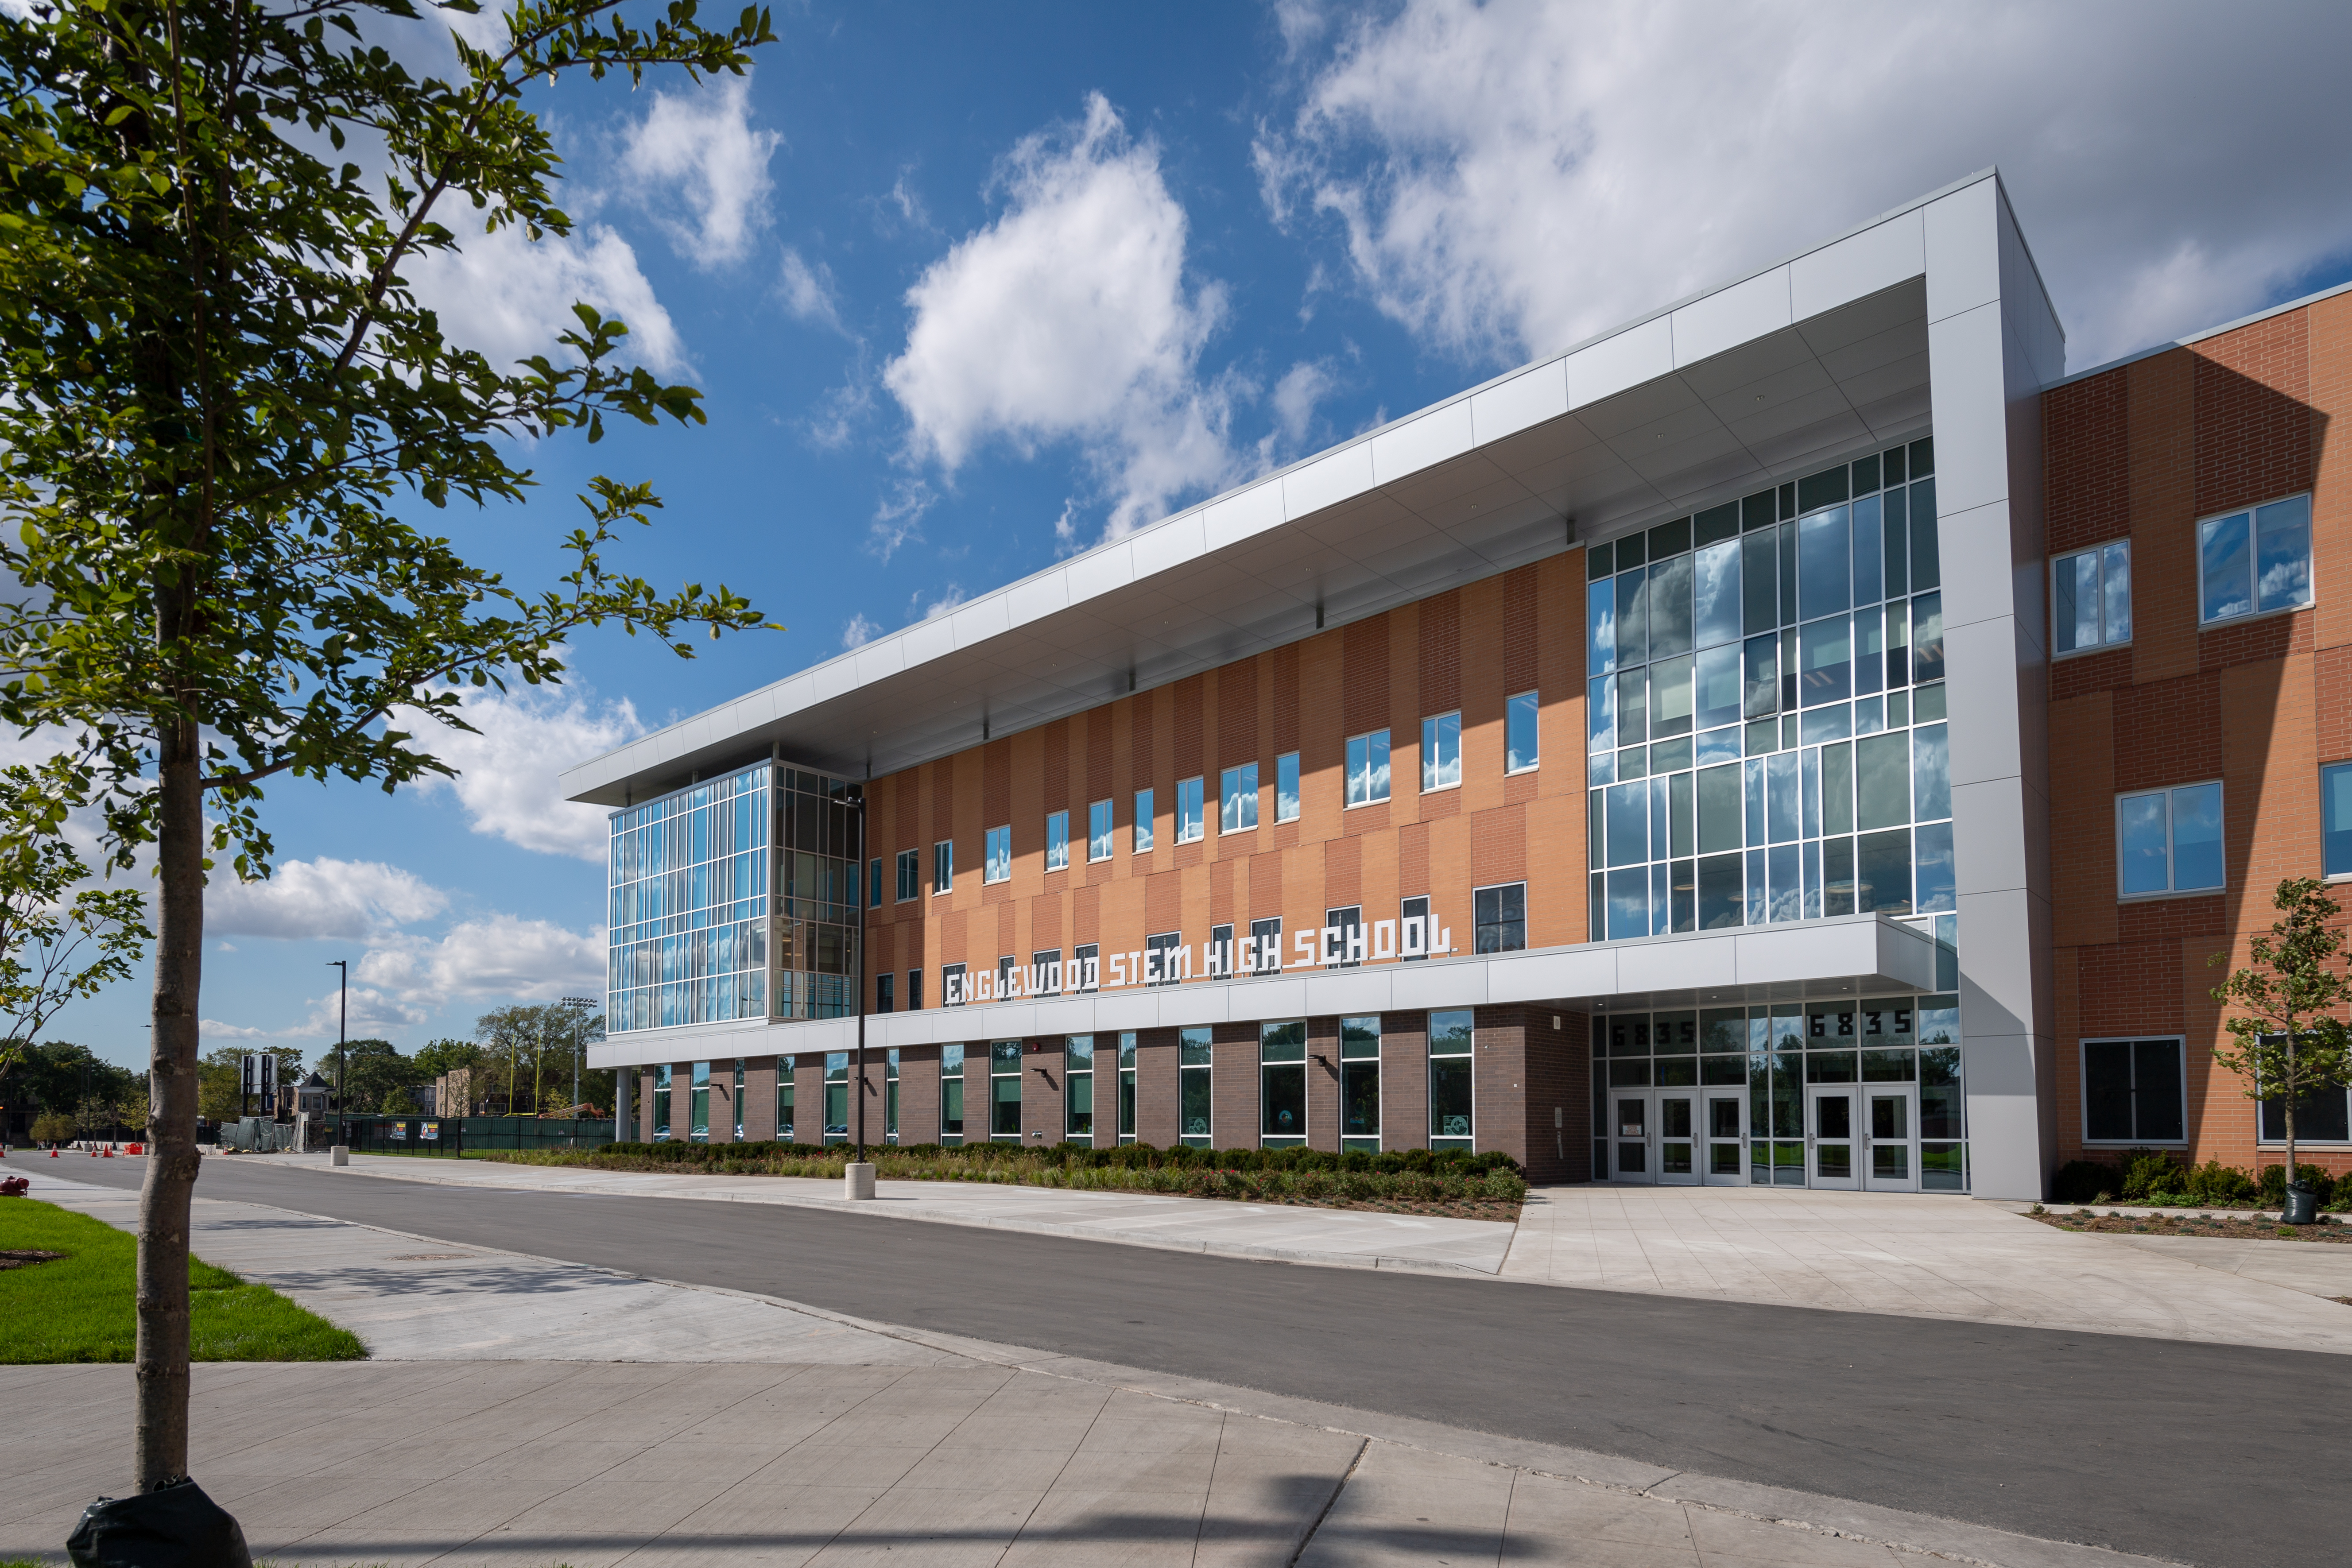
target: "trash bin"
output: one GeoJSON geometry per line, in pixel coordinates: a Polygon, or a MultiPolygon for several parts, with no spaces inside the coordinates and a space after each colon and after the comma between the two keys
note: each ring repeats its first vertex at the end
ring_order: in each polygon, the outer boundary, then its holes
{"type": "Polygon", "coordinates": [[[2281,1224],[2292,1226],[2305,1226],[2316,1223],[2316,1196],[2315,1189],[2307,1184],[2299,1181],[2286,1185],[2281,1217],[2281,1224]]]}
{"type": "Polygon", "coordinates": [[[206,1496],[193,1480],[184,1478],[153,1490],[117,1499],[100,1498],[87,1508],[67,1544],[74,1568],[252,1568],[248,1550],[236,1521],[206,1496]]]}

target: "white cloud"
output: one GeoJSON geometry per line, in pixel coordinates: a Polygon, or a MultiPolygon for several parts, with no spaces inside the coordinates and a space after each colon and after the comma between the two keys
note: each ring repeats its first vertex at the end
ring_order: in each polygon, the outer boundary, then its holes
{"type": "Polygon", "coordinates": [[[1157,145],[1130,138],[1108,101],[1090,95],[1083,122],[1025,137],[1007,157],[997,178],[1006,206],[995,221],[956,244],[907,293],[913,318],[904,353],[887,366],[882,378],[908,416],[910,452],[952,474],[986,443],[1001,439],[1024,457],[1049,441],[1076,440],[1110,500],[1109,533],[1123,533],[1156,514],[1174,494],[1212,486],[1234,468],[1228,436],[1232,405],[1245,387],[1199,376],[1201,351],[1225,314],[1224,292],[1216,283],[1186,284],[1187,216],[1163,181],[1157,145]]]}
{"type": "Polygon", "coordinates": [[[1294,448],[1304,445],[1316,406],[1336,387],[1336,378],[1327,361],[1296,363],[1276,383],[1271,400],[1279,433],[1294,448]]]}
{"type": "Polygon", "coordinates": [[[837,293],[830,268],[821,262],[813,268],[795,247],[786,247],[783,251],[779,278],[779,287],[788,312],[796,320],[822,325],[838,332],[846,332],[839,317],[837,293]]]}
{"type": "Polygon", "coordinates": [[[579,326],[572,306],[583,301],[628,325],[627,357],[664,374],[678,374],[688,368],[683,342],[626,241],[609,228],[587,224],[568,238],[550,236],[533,244],[512,226],[490,234],[467,234],[457,253],[429,253],[407,268],[419,298],[438,311],[443,330],[453,341],[483,353],[498,369],[536,353],[555,354],[559,335],[579,326]]]}
{"type": "MultiPolygon", "coordinates": [[[[949,614],[968,601],[968,596],[958,583],[950,582],[940,597],[929,604],[923,612],[922,619],[927,621],[949,614]]],[[[919,600],[919,592],[915,597],[919,600]]]]}
{"type": "Polygon", "coordinates": [[[751,129],[749,75],[724,77],[685,94],[656,93],[646,120],[627,132],[619,167],[631,190],[670,236],[677,252],[705,269],[734,265],[748,257],[756,235],[769,223],[769,159],[782,139],[777,132],[751,129]]]}
{"type": "Polygon", "coordinates": [[[842,637],[842,647],[845,649],[852,649],[864,645],[878,634],[883,628],[859,612],[845,626],[842,637]]]}
{"type": "Polygon", "coordinates": [[[601,994],[606,975],[605,935],[602,928],[577,933],[549,921],[495,914],[454,924],[440,939],[398,939],[371,948],[353,969],[354,998],[362,982],[392,1007],[415,1011],[419,1017],[454,999],[551,1001],[568,994],[601,994]]]}
{"type": "Polygon", "coordinates": [[[868,549],[886,564],[901,546],[921,537],[920,521],[935,503],[937,497],[929,485],[918,478],[901,476],[894,479],[869,522],[868,549]]]}
{"type": "Polygon", "coordinates": [[[206,931],[218,934],[298,939],[325,937],[361,938],[387,928],[428,919],[447,908],[447,895],[407,871],[380,861],[350,861],[323,857],[315,860],[291,859],[278,863],[268,879],[241,883],[230,878],[213,880],[205,891],[206,931]]]}
{"type": "MultiPolygon", "coordinates": [[[[1333,220],[1359,289],[1424,342],[1471,360],[1501,363],[1550,352],[1699,288],[1724,280],[1980,168],[1999,163],[2070,336],[2069,363],[2079,367],[2259,308],[2352,247],[2352,205],[2315,196],[2352,181],[2352,148],[2338,122],[2340,62],[2352,48],[2352,10],[2322,5],[2213,8],[2098,4],[1890,8],[1853,4],[1593,7],[1520,0],[1412,0],[1336,32],[1319,54],[1294,121],[1257,140],[1262,190],[1278,220],[1333,220]]],[[[1307,42],[1314,29],[1296,26],[1283,11],[1285,37],[1307,42]]]]}
{"type": "Polygon", "coordinates": [[[607,808],[565,801],[556,783],[561,771],[644,734],[646,729],[627,699],[599,704],[576,692],[542,687],[519,689],[507,694],[472,688],[466,692],[462,712],[478,733],[452,731],[407,710],[395,717],[437,756],[458,770],[457,779],[427,778],[424,789],[453,792],[467,813],[473,831],[499,837],[526,849],[603,862],[609,838],[607,808]]]}

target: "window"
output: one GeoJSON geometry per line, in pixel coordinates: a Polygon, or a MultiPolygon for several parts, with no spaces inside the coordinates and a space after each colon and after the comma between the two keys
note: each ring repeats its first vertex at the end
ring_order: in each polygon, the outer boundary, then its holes
{"type": "Polygon", "coordinates": [[[877,1014],[890,1014],[893,1009],[896,973],[886,972],[876,976],[877,994],[875,1009],[877,1014]]]}
{"type": "Polygon", "coordinates": [[[1133,825],[1133,853],[1139,854],[1149,852],[1153,848],[1154,822],[1153,792],[1148,788],[1135,792],[1133,825]]]}
{"type": "Polygon", "coordinates": [[[1360,905],[1328,910],[1321,936],[1322,951],[1318,956],[1327,967],[1334,968],[1360,966],[1367,955],[1367,933],[1363,925],[1360,905]]]}
{"type": "Polygon", "coordinates": [[[1092,803],[1089,807],[1088,858],[1090,862],[1108,861],[1112,857],[1113,812],[1111,801],[1107,799],[1092,803]]]}
{"type": "Polygon", "coordinates": [[[1210,978],[1231,978],[1237,973],[1234,926],[1228,923],[1213,925],[1206,956],[1205,970],[1210,978]]]}
{"type": "Polygon", "coordinates": [[[691,1079],[689,1140],[698,1142],[709,1142],[710,1084],[710,1063],[706,1061],[693,1063],[691,1079]]]}
{"type": "Polygon", "coordinates": [[[2330,879],[2352,875],[2352,763],[2343,763],[2321,769],[2323,875],[2330,879]]]}
{"type": "Polygon", "coordinates": [[[1280,823],[1297,821],[1300,815],[1300,777],[1299,752],[1292,752],[1280,754],[1276,760],[1276,822],[1280,823]]]}
{"type": "Polygon", "coordinates": [[[1167,932],[1147,936],[1144,952],[1143,983],[1150,985],[1171,985],[1190,977],[1190,953],[1183,944],[1181,932],[1167,932]]]}
{"type": "Polygon", "coordinates": [[[1507,701],[1506,743],[1507,747],[1506,770],[1508,774],[1535,770],[1540,763],[1538,692],[1529,691],[1510,697],[1507,701]]]}
{"type": "Polygon", "coordinates": [[[918,1011],[922,1008],[922,973],[919,970],[910,970],[908,973],[908,1010],[918,1011]]]}
{"type": "MultiPolygon", "coordinates": [[[[2298,1143],[2344,1143],[2352,1141],[2352,1089],[2339,1086],[2315,1089],[2296,1099],[2294,1105],[2294,1135],[2298,1143]]],[[[2284,1096],[2273,1096],[2261,1100],[2258,1143],[2277,1144],[2285,1142],[2287,1100],[2284,1096]]],[[[2276,1047],[2284,1043],[2284,1036],[2264,1036],[2264,1044],[2276,1047]]]]}
{"type": "Polygon", "coordinates": [[[983,879],[985,885],[1009,881],[1012,858],[1009,825],[988,829],[985,836],[983,879]]]}
{"type": "Polygon", "coordinates": [[[1381,1018],[1376,1016],[1340,1019],[1340,1143],[1343,1152],[1380,1152],[1380,1073],[1381,1018]]]}
{"type": "Polygon", "coordinates": [[[1176,838],[1180,844],[1198,841],[1204,837],[1204,779],[1196,775],[1179,782],[1176,792],[1176,838]]]}
{"type": "Polygon", "coordinates": [[[829,1145],[847,1142],[850,1101],[849,1055],[845,1052],[833,1052],[824,1057],[823,1142],[829,1145]]]}
{"type": "Polygon", "coordinates": [[[919,866],[918,850],[910,849],[898,852],[897,858],[897,900],[907,901],[916,899],[919,892],[919,866]]]}
{"type": "Polygon", "coordinates": [[[1475,952],[1482,953],[1517,951],[1526,948],[1525,883],[1516,883],[1476,889],[1474,895],[1475,952]]]}
{"type": "Polygon", "coordinates": [[[1466,1010],[1432,1013],[1428,1020],[1430,1146],[1433,1149],[1475,1148],[1473,1072],[1475,1033],[1473,1012],[1466,1010]]]}
{"type": "Polygon", "coordinates": [[[655,1083],[653,1100],[654,1142],[668,1142],[672,1135],[672,1068],[666,1064],[656,1066],[654,1070],[655,1083]]]}
{"type": "Polygon", "coordinates": [[[1098,943],[1087,943],[1073,949],[1072,970],[1068,988],[1074,992],[1089,993],[1099,990],[1100,981],[1098,943]]]}
{"type": "Polygon", "coordinates": [[[1306,1143],[1307,1120],[1306,1072],[1307,1034],[1304,1020],[1261,1025],[1261,1148],[1301,1147],[1306,1143]]]}
{"type": "Polygon", "coordinates": [[[878,907],[883,902],[884,884],[884,872],[883,862],[880,858],[873,858],[870,863],[870,887],[867,903],[869,908],[878,907]]]}
{"type": "Polygon", "coordinates": [[[963,963],[942,966],[942,1006],[964,1006],[970,999],[964,985],[966,967],[963,963]]]}
{"type": "Polygon", "coordinates": [[[1094,1040],[1091,1035],[1066,1037],[1065,1058],[1065,1138],[1070,1141],[1094,1141],[1094,1040]]]}
{"type": "Polygon", "coordinates": [[[935,843],[934,851],[933,889],[935,895],[945,895],[952,890],[954,866],[953,844],[950,839],[935,843]]]}
{"type": "Polygon", "coordinates": [[[899,1050],[894,1047],[887,1051],[884,1103],[885,1142],[891,1144],[899,1142],[899,1050]]]}
{"type": "Polygon", "coordinates": [[[2128,642],[2131,638],[2130,548],[2128,540],[2056,558],[2053,563],[2053,633],[2054,652],[2062,654],[2128,642]]]}
{"type": "Polygon", "coordinates": [[[2221,889],[2224,885],[2221,785],[2215,782],[2119,796],[2117,800],[2117,846],[2120,894],[2126,898],[2221,889]]]}
{"type": "Polygon", "coordinates": [[[990,1135],[992,1142],[1018,1142],[1021,1137],[1022,1047],[1018,1040],[992,1042],[989,1047],[990,1080],[990,1135]]]}
{"type": "Polygon", "coordinates": [[[1221,781],[1221,833],[1231,834],[1253,830],[1257,826],[1259,808],[1256,763],[1223,770],[1221,781]]]}
{"type": "Polygon", "coordinates": [[[1066,810],[1047,815],[1046,834],[1045,869],[1049,872],[1066,869],[1069,859],[1069,813],[1066,810]]]}
{"type": "Polygon", "coordinates": [[[2310,497],[2305,494],[2199,523],[2200,609],[2203,623],[2305,606],[2312,602],[2310,558],[2310,497]]]}
{"type": "Polygon", "coordinates": [[[1064,984],[1064,973],[1060,949],[1034,951],[1025,985],[1026,993],[1033,997],[1060,995],[1064,984]]]}
{"type": "Polygon", "coordinates": [[[1390,797],[1390,733],[1385,729],[1349,738],[1346,743],[1347,769],[1347,806],[1353,807],[1387,801],[1390,797]]]}
{"type": "Polygon", "coordinates": [[[1425,961],[1429,956],[1433,946],[1434,932],[1431,929],[1430,900],[1426,895],[1401,900],[1400,911],[1399,943],[1401,958],[1407,962],[1425,961]]]}
{"type": "Polygon", "coordinates": [[[1456,711],[1423,719],[1422,725],[1422,789],[1424,793],[1458,786],[1461,781],[1460,736],[1460,713],[1456,711]]]}
{"type": "Polygon", "coordinates": [[[2178,1037],[2148,1040],[2085,1040],[2081,1044],[2084,1140],[2089,1142],[2130,1144],[2185,1142],[2183,1042],[2178,1037]]]}
{"type": "Polygon", "coordinates": [[[776,1141],[789,1142],[794,1140],[794,1115],[796,1097],[796,1058],[790,1056],[777,1058],[775,1108],[776,1141]]]}
{"type": "Polygon", "coordinates": [[[990,1000],[1000,1002],[1013,999],[1017,962],[1015,956],[1001,955],[997,964],[994,990],[990,1000]]]}
{"type": "Polygon", "coordinates": [[[1122,1144],[1132,1144],[1136,1140],[1136,1033],[1129,1031],[1118,1035],[1118,1142],[1122,1144]]]}
{"type": "Polygon", "coordinates": [[[961,1146],[964,1128],[965,1047],[962,1044],[949,1044],[941,1047],[940,1069],[940,1142],[945,1147],[961,1146]]]}
{"type": "Polygon", "coordinates": [[[1282,925],[1279,917],[1251,921],[1249,945],[1245,956],[1249,972],[1255,973],[1267,973],[1278,971],[1282,966],[1282,925]]]}
{"type": "Polygon", "coordinates": [[[1189,1147],[1212,1148],[1212,1030],[1207,1027],[1190,1027],[1180,1030],[1179,1047],[1180,1094],[1179,1111],[1181,1142],[1189,1147]]]}

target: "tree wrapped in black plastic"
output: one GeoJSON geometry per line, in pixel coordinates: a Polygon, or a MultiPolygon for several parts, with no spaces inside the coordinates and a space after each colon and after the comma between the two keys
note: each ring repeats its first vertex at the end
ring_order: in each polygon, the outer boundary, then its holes
{"type": "Polygon", "coordinates": [[[100,1498],[87,1507],[68,1542],[68,1556],[75,1568],[252,1568],[250,1554],[238,1522],[205,1493],[194,1481],[183,1478],[154,1489],[119,1499],[100,1498]]]}

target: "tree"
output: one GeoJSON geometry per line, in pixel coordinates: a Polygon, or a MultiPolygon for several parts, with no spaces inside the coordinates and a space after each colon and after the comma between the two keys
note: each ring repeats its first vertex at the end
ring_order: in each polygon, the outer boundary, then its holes
{"type": "Polygon", "coordinates": [[[378,1037],[347,1041],[344,1047],[344,1095],[349,1110],[405,1115],[415,1109],[406,1090],[424,1079],[415,1061],[399,1052],[392,1042],[378,1037]]]}
{"type": "Polygon", "coordinates": [[[85,887],[89,868],[63,835],[72,787],[71,765],[52,761],[37,767],[16,763],[0,769],[0,1080],[23,1058],[60,1006],[128,976],[148,937],[143,900],[131,889],[100,889],[85,887]]]}
{"type": "MultiPolygon", "coordinates": [[[[2343,1089],[2352,1069],[2352,1030],[2339,1015],[2352,997],[2352,984],[2331,964],[2345,947],[2341,910],[2323,882],[2305,877],[2278,883],[2273,904],[2284,917],[2251,942],[2252,966],[2236,969],[2210,994],[2234,1011],[2223,1025],[2236,1044],[2213,1050],[2215,1064],[2243,1078],[2248,1099],[2279,1100],[2284,1114],[2286,1182],[2295,1182],[2295,1114],[2298,1102],[2326,1089],[2343,1089]]],[[[2227,952],[2209,956],[2209,967],[2228,962],[2227,952]]]]}
{"type": "Polygon", "coordinates": [[[269,779],[344,777],[390,789],[448,768],[414,733],[425,723],[463,728],[462,689],[560,679],[566,638],[608,622],[692,655],[684,633],[762,625],[739,595],[690,584],[670,594],[609,568],[604,552],[660,504],[647,484],[594,478],[553,587],[520,589],[406,518],[415,508],[522,500],[534,480],[515,456],[569,431],[601,439],[607,418],[702,422],[698,394],[625,363],[626,326],[583,305],[560,353],[503,368],[447,340],[411,284],[419,260],[460,247],[458,222],[540,240],[572,229],[551,193],[561,160],[525,89],[571,75],[740,72],[772,29],[762,8],[709,28],[680,0],[638,27],[610,0],[515,0],[498,44],[457,42],[446,75],[417,75],[374,38],[420,21],[414,1],[47,0],[0,26],[0,563],[19,587],[0,608],[0,719],[67,743],[65,801],[100,809],[116,865],[154,844],[153,1137],[141,1206],[134,1478],[151,1489],[186,1470],[188,1211],[193,1184],[204,888],[216,853],[241,877],[267,876],[271,847],[258,811],[269,779]]]}
{"type": "Polygon", "coordinates": [[[580,1021],[577,1009],[558,1004],[512,1005],[494,1009],[477,1019],[477,1037],[482,1041],[488,1065],[505,1081],[508,1114],[515,1114],[527,1095],[533,1115],[542,1110],[551,1062],[561,1070],[562,1091],[569,1094],[571,1055],[580,1021]]]}
{"type": "Polygon", "coordinates": [[[413,1058],[420,1074],[426,1079],[435,1079],[451,1071],[478,1065],[483,1058],[483,1048],[475,1042],[451,1038],[437,1038],[422,1047],[413,1058]]]}
{"type": "MultiPolygon", "coordinates": [[[[205,1120],[219,1122],[235,1121],[247,1113],[242,1092],[242,1059],[247,1054],[274,1054],[278,1058],[277,1077],[280,1085],[299,1083],[304,1067],[300,1047],[282,1045],[258,1048],[231,1043],[206,1052],[197,1070],[199,1113],[205,1120]]],[[[252,1114],[274,1113],[274,1108],[256,1107],[252,1114]]]]}

